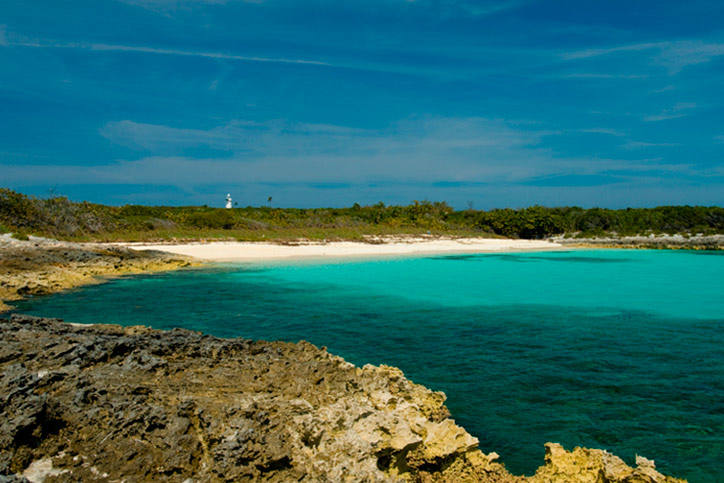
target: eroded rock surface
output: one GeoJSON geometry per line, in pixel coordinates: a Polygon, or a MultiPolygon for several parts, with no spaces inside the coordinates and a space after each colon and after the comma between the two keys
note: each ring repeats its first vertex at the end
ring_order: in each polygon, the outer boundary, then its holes
{"type": "Polygon", "coordinates": [[[0,312],[11,308],[2,302],[16,300],[29,296],[51,293],[97,281],[102,276],[142,273],[170,270],[191,265],[193,260],[186,257],[159,252],[147,251],[139,251],[117,246],[87,245],[33,237],[27,241],[16,240],[6,236],[0,236],[0,312]]]}
{"type": "Polygon", "coordinates": [[[724,235],[720,234],[705,235],[701,234],[690,234],[686,235],[676,234],[670,235],[662,234],[645,236],[641,235],[627,236],[605,235],[598,237],[587,238],[569,237],[562,235],[551,237],[551,241],[565,245],[599,248],[610,247],[614,248],[673,249],[712,250],[724,250],[724,235]]]}
{"type": "MultiPolygon", "coordinates": [[[[527,479],[509,474],[494,453],[485,456],[477,447],[477,440],[450,419],[442,394],[412,383],[397,369],[388,366],[358,368],[308,343],[257,342],[240,339],[221,339],[186,330],[158,331],[142,327],[123,327],[110,325],[76,326],[57,320],[14,315],[9,319],[0,319],[0,400],[0,475],[18,480],[49,481],[228,481],[251,480],[282,481],[473,481],[522,482],[527,479]]],[[[634,470],[614,456],[599,450],[577,449],[570,453],[551,443],[546,448],[546,461],[531,481],[630,482],[677,482],[658,473],[649,461],[642,458],[634,470]]]]}
{"type": "Polygon", "coordinates": [[[529,479],[531,483],[539,483],[559,481],[586,483],[613,482],[640,483],[673,482],[682,481],[675,478],[668,477],[656,471],[654,462],[643,457],[638,456],[636,460],[637,468],[632,468],[625,464],[623,460],[612,454],[602,450],[582,448],[576,448],[568,453],[560,444],[552,443],[545,443],[545,465],[539,468],[535,475],[529,479]]]}

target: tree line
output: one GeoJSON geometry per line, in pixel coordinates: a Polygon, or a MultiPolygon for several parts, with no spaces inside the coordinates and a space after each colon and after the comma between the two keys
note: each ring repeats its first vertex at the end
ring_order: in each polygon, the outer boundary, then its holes
{"type": "Polygon", "coordinates": [[[627,235],[657,233],[724,233],[724,208],[713,206],[670,206],[618,209],[535,206],[521,209],[455,210],[444,202],[416,201],[406,206],[378,204],[363,206],[358,204],[345,208],[320,208],[308,209],[260,207],[242,207],[229,209],[194,206],[179,207],[134,205],[110,206],[85,202],[73,202],[64,197],[41,199],[0,188],[0,230],[53,236],[62,238],[129,231],[150,233],[166,230],[194,230],[202,234],[206,230],[243,230],[250,231],[319,229],[323,230],[352,229],[358,232],[372,231],[380,226],[392,232],[396,229],[441,234],[450,231],[463,231],[512,237],[533,239],[565,234],[587,236],[608,234],[627,235]]]}

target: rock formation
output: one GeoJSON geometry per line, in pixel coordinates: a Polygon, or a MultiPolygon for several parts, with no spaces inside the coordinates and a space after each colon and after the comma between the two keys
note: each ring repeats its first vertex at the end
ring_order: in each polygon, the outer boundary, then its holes
{"type": "Polygon", "coordinates": [[[192,261],[185,257],[158,252],[139,251],[117,246],[89,245],[51,240],[33,237],[28,241],[15,240],[7,236],[0,236],[0,312],[9,309],[3,302],[17,300],[27,296],[51,293],[97,281],[98,277],[171,270],[191,265],[192,261]]]}
{"type": "Polygon", "coordinates": [[[665,234],[651,235],[646,236],[642,235],[622,236],[611,234],[607,234],[597,237],[581,237],[566,235],[559,235],[550,238],[551,241],[565,245],[581,247],[604,248],[657,249],[713,250],[724,250],[724,235],[720,234],[705,235],[701,234],[690,234],[686,235],[678,234],[669,235],[665,234]]]}
{"type": "Polygon", "coordinates": [[[511,475],[493,453],[486,455],[477,448],[477,440],[449,418],[442,393],[429,390],[406,379],[400,370],[387,366],[359,368],[308,343],[259,342],[240,339],[221,339],[185,330],[158,331],[146,328],[108,325],[79,326],[56,320],[14,315],[9,319],[0,319],[0,399],[0,480],[63,481],[228,481],[251,480],[284,481],[430,481],[533,482],[556,481],[597,482],[680,482],[657,472],[651,462],[641,457],[635,470],[605,451],[576,448],[572,453],[555,444],[546,445],[546,464],[530,479],[511,475]]]}

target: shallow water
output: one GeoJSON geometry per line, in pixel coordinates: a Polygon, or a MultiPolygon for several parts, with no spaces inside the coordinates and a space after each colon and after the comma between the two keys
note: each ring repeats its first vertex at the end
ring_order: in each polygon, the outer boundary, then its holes
{"type": "Polygon", "coordinates": [[[221,336],[294,341],[304,338],[356,364],[384,363],[400,367],[411,380],[448,394],[447,404],[456,420],[480,440],[483,451],[496,451],[512,472],[531,474],[543,461],[543,442],[556,440],[568,448],[578,445],[608,449],[632,464],[636,453],[655,459],[659,470],[695,481],[724,481],[724,255],[720,252],[594,250],[590,251],[473,255],[319,263],[220,265],[212,268],[129,278],[18,303],[18,312],[57,317],[80,323],[106,322],[150,325],[157,328],[185,327],[221,336]]]}

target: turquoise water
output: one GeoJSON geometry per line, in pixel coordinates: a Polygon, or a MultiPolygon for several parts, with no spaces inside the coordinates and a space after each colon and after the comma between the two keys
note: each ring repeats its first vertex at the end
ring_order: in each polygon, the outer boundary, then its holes
{"type": "Polygon", "coordinates": [[[357,364],[384,363],[400,367],[413,381],[446,392],[453,417],[480,440],[483,451],[496,451],[512,471],[530,474],[543,460],[544,441],[608,449],[632,463],[636,453],[655,459],[659,470],[695,481],[724,481],[724,254],[717,252],[599,250],[516,254],[494,254],[279,265],[222,265],[211,268],[124,279],[19,303],[18,312],[60,317],[70,321],[150,325],[158,328],[187,327],[220,336],[292,341],[306,339],[357,364]]]}

